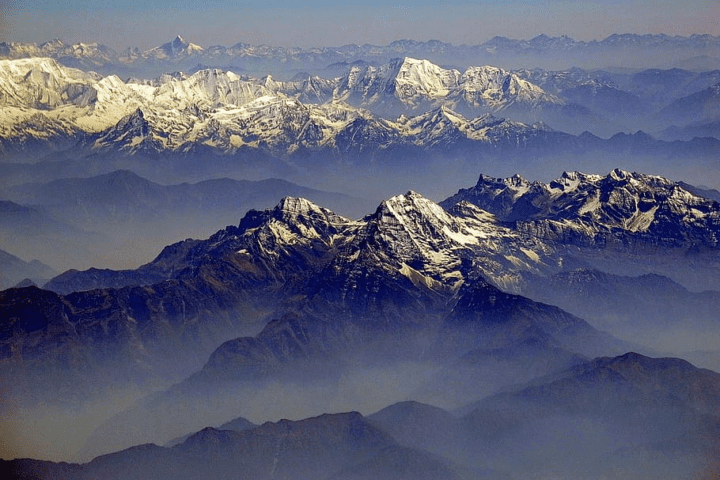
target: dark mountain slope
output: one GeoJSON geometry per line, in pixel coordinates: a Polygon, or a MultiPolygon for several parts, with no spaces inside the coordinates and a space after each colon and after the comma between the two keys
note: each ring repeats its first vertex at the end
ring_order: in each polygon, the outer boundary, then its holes
{"type": "Polygon", "coordinates": [[[357,412],[329,415],[297,421],[282,420],[276,423],[268,423],[240,432],[207,428],[194,434],[182,443],[171,448],[164,448],[149,444],[102,456],[82,465],[55,464],[25,460],[0,461],[0,467],[7,479],[35,478],[39,480],[60,478],[78,480],[101,478],[106,480],[126,478],[144,478],[150,480],[212,478],[220,479],[243,478],[248,480],[269,478],[288,479],[312,479],[327,478],[340,479],[385,478],[455,479],[460,477],[449,462],[425,452],[401,447],[387,434],[372,425],[357,412]]]}
{"type": "Polygon", "coordinates": [[[632,352],[619,357],[600,358],[573,368],[547,381],[540,381],[524,389],[495,396],[477,403],[474,410],[460,420],[467,435],[463,441],[467,455],[477,455],[480,462],[492,457],[496,468],[508,467],[517,474],[548,475],[559,478],[591,477],[601,475],[632,476],[636,478],[691,478],[718,473],[712,459],[717,455],[720,435],[719,399],[720,377],[717,373],[696,368],[683,360],[671,358],[649,358],[632,352]]]}

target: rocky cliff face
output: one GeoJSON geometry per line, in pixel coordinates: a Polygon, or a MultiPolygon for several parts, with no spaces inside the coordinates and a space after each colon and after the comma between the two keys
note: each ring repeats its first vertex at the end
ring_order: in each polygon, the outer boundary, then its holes
{"type": "Polygon", "coordinates": [[[716,202],[693,194],[676,183],[661,177],[623,171],[616,169],[606,176],[588,175],[577,172],[565,172],[561,178],[548,184],[529,182],[518,176],[506,179],[493,179],[482,175],[474,188],[462,190],[442,203],[448,207],[461,200],[468,201],[497,215],[500,220],[513,223],[517,229],[535,236],[569,244],[623,247],[627,246],[670,247],[690,248],[701,247],[717,248],[720,223],[720,208],[716,202]]]}

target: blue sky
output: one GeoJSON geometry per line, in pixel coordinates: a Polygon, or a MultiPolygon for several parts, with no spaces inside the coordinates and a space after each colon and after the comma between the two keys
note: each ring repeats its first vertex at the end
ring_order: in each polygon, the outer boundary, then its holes
{"type": "Polygon", "coordinates": [[[566,34],[581,40],[601,39],[613,33],[662,33],[688,35],[694,33],[720,34],[720,0],[657,1],[597,0],[584,2],[564,0],[475,1],[449,0],[432,2],[424,1],[390,0],[390,5],[377,0],[343,3],[322,0],[311,2],[280,0],[257,1],[203,0],[134,0],[111,3],[106,0],[61,1],[57,0],[0,0],[0,41],[43,42],[57,37],[68,43],[82,41],[97,41],[119,50],[132,46],[147,48],[169,41],[178,34],[199,45],[232,45],[238,42],[275,45],[322,46],[362,43],[386,44],[396,39],[407,38],[419,40],[437,39],[457,44],[478,44],[496,35],[518,38],[531,38],[541,33],[552,35],[566,34]]]}

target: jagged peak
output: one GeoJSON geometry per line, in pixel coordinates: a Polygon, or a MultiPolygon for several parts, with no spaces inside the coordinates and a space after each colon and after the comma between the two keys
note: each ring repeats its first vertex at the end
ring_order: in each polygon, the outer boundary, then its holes
{"type": "Polygon", "coordinates": [[[503,68],[491,65],[482,65],[480,66],[471,66],[465,71],[464,76],[468,76],[472,74],[483,73],[494,74],[507,75],[512,74],[503,68]]]}
{"type": "Polygon", "coordinates": [[[43,49],[51,47],[54,47],[61,48],[65,46],[64,42],[60,39],[56,37],[56,38],[53,39],[40,44],[40,48],[43,49]]]}
{"type": "Polygon", "coordinates": [[[530,183],[529,181],[519,174],[518,175],[517,173],[508,179],[512,184],[526,184],[530,183]]]}
{"type": "Polygon", "coordinates": [[[162,45],[151,49],[143,53],[144,56],[154,56],[158,58],[163,58],[175,55],[179,53],[184,54],[190,54],[198,52],[202,52],[205,50],[200,46],[189,42],[179,35],[177,35],[173,40],[162,45]]]}
{"type": "Polygon", "coordinates": [[[477,182],[476,183],[476,187],[480,187],[488,183],[495,183],[502,182],[503,179],[498,177],[494,177],[481,173],[477,182]]]}
{"type": "Polygon", "coordinates": [[[408,67],[418,67],[418,66],[442,69],[442,68],[433,63],[426,59],[418,59],[411,57],[408,56],[398,59],[400,65],[408,67]]]}
{"type": "Polygon", "coordinates": [[[452,121],[453,123],[457,120],[467,123],[468,121],[464,116],[458,113],[445,104],[443,104],[438,107],[428,112],[424,116],[432,119],[439,120],[444,119],[452,121]]]}
{"type": "Polygon", "coordinates": [[[587,174],[577,171],[564,171],[558,179],[551,181],[548,185],[550,189],[557,189],[568,192],[573,190],[584,184],[591,183],[595,183],[603,178],[599,175],[593,175],[587,174]]]}
{"type": "Polygon", "coordinates": [[[446,105],[441,105],[433,109],[419,115],[408,117],[403,116],[399,117],[398,122],[402,123],[406,123],[414,128],[422,126],[424,130],[429,131],[433,130],[428,125],[445,124],[452,124],[453,126],[470,124],[470,121],[462,115],[456,112],[446,105]]]}
{"type": "Polygon", "coordinates": [[[419,193],[413,190],[409,190],[404,194],[397,195],[383,201],[381,205],[384,204],[400,205],[401,204],[414,204],[418,202],[432,202],[425,198],[419,193]]]}
{"type": "Polygon", "coordinates": [[[341,216],[326,208],[319,206],[304,198],[287,196],[281,199],[279,203],[273,208],[262,211],[252,210],[248,211],[241,221],[239,227],[240,231],[248,231],[259,227],[268,226],[275,222],[281,222],[294,233],[305,237],[309,236],[316,236],[316,234],[333,233],[336,227],[350,223],[352,221],[341,216]],[[310,234],[311,229],[315,230],[315,234],[310,234]]]}
{"type": "Polygon", "coordinates": [[[295,197],[287,196],[282,198],[276,207],[276,210],[284,212],[303,214],[311,212],[331,212],[302,197],[295,197]]]}
{"type": "Polygon", "coordinates": [[[140,136],[144,137],[148,135],[150,131],[150,125],[142,109],[138,107],[135,111],[123,117],[113,126],[108,128],[102,135],[105,136],[110,135],[111,137],[115,137],[119,135],[124,135],[124,132],[129,131],[135,131],[140,136]]]}
{"type": "Polygon", "coordinates": [[[490,185],[498,188],[515,187],[525,187],[531,185],[531,182],[526,179],[521,175],[516,173],[513,176],[505,178],[492,177],[484,174],[481,174],[475,188],[482,188],[490,185]]]}
{"type": "Polygon", "coordinates": [[[125,116],[117,123],[116,127],[121,128],[127,125],[132,125],[134,126],[142,124],[148,124],[147,120],[145,119],[145,115],[142,109],[139,107],[131,113],[125,116]]]}
{"type": "Polygon", "coordinates": [[[497,117],[490,113],[486,113],[472,119],[469,123],[476,129],[496,126],[505,123],[521,126],[524,126],[524,124],[517,122],[512,122],[503,117],[497,117]]]}
{"type": "Polygon", "coordinates": [[[412,190],[404,194],[395,196],[382,202],[374,215],[382,224],[391,220],[405,224],[407,219],[410,223],[415,223],[418,221],[429,221],[433,223],[439,222],[446,224],[454,223],[452,217],[438,204],[424,197],[420,194],[412,190]]]}
{"type": "Polygon", "coordinates": [[[621,168],[615,168],[609,173],[608,177],[612,179],[617,181],[621,181],[626,179],[631,175],[630,172],[625,171],[620,169],[621,168]]]}

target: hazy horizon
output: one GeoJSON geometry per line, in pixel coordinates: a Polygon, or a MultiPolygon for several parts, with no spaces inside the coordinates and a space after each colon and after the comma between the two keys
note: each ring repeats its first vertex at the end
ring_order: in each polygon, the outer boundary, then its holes
{"type": "Polygon", "coordinates": [[[50,0],[33,4],[20,0],[6,0],[0,6],[0,41],[43,43],[58,37],[66,43],[97,42],[121,51],[128,47],[147,49],[168,42],[179,34],[189,41],[204,47],[215,45],[231,46],[239,42],[280,46],[315,47],[366,43],[382,45],[401,39],[424,41],[434,39],[455,44],[480,44],[497,35],[520,39],[529,39],[541,34],[553,36],[567,35],[577,40],[601,40],[611,35],[624,33],[681,35],[704,34],[720,35],[720,6],[717,2],[698,0],[681,4],[667,1],[626,4],[618,1],[592,1],[579,3],[559,0],[500,2],[496,1],[466,2],[455,0],[443,1],[441,10],[436,3],[402,1],[390,7],[374,0],[360,5],[335,3],[322,0],[300,4],[283,0],[267,3],[252,0],[239,4],[225,0],[212,0],[201,5],[184,0],[128,1],[111,5],[95,0],[68,2],[50,0]]]}

